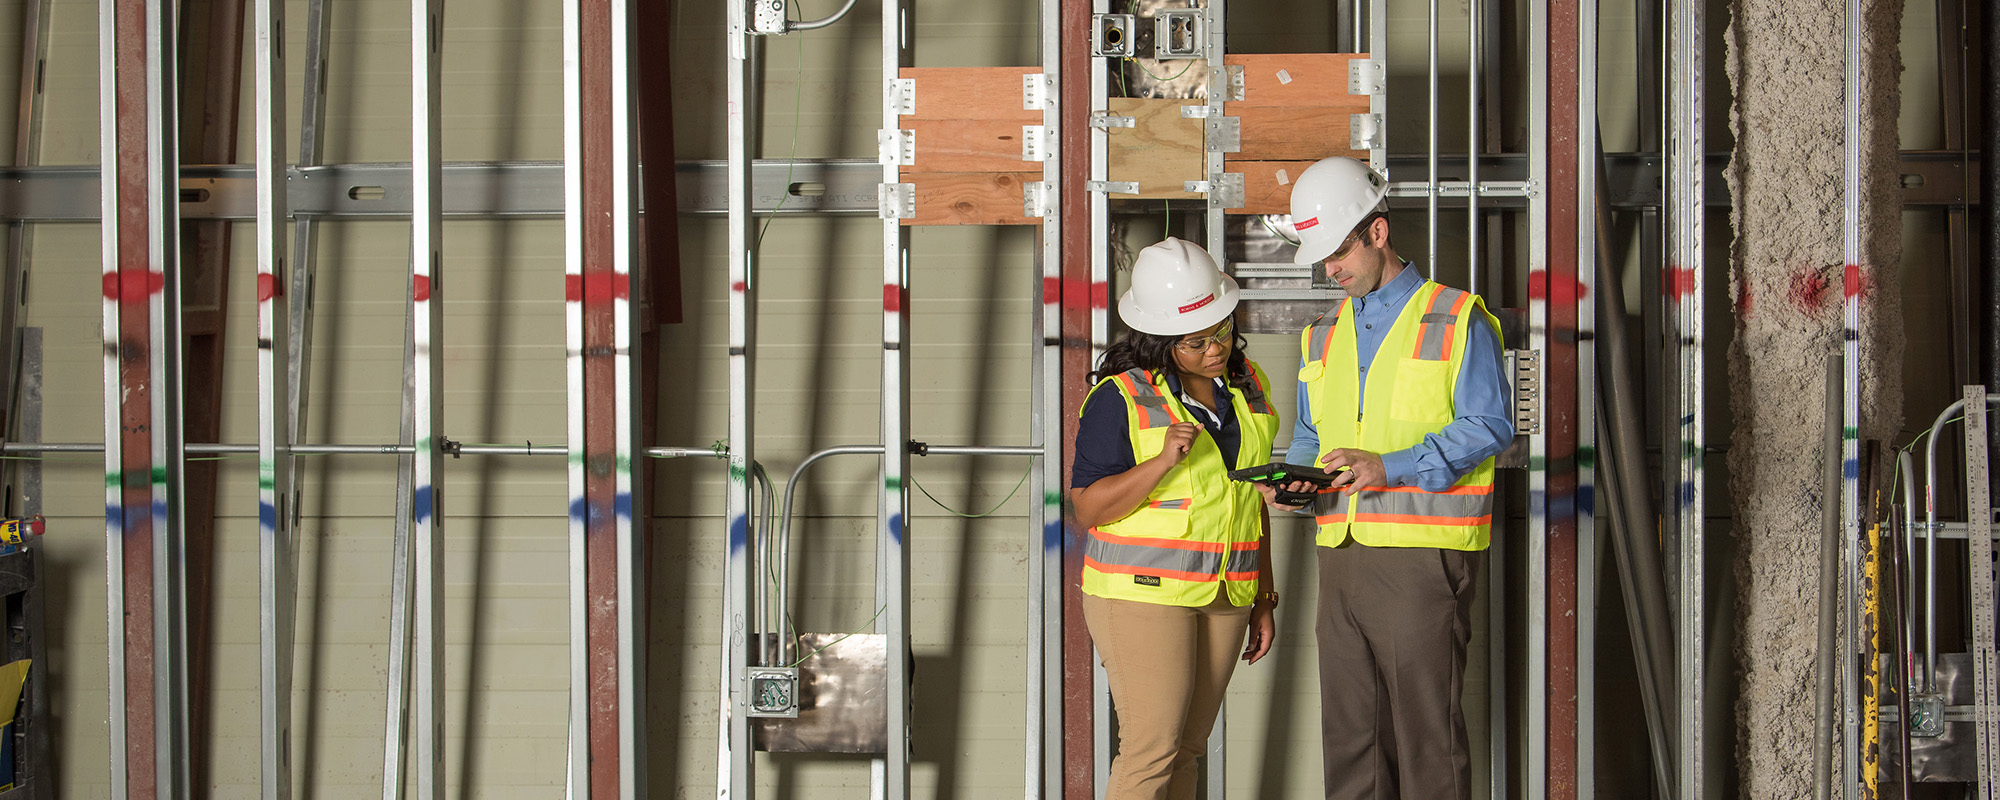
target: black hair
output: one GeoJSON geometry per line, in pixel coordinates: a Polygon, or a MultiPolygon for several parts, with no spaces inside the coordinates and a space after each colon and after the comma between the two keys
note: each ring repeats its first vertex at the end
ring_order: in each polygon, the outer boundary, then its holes
{"type": "MultiPolygon", "coordinates": [[[[1093,385],[1106,378],[1137,368],[1153,372],[1178,369],[1174,357],[1174,350],[1188,335],[1169,336],[1130,331],[1106,348],[1096,369],[1086,379],[1093,385]]],[[[1254,387],[1255,383],[1245,352],[1248,343],[1238,325],[1232,332],[1232,348],[1225,366],[1225,378],[1230,386],[1241,389],[1254,387]]]]}

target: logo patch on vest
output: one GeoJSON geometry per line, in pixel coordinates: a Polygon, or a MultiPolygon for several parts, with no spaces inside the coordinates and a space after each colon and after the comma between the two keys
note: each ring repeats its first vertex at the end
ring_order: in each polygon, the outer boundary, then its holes
{"type": "Polygon", "coordinates": [[[1161,578],[1157,576],[1143,575],[1135,575],[1134,580],[1135,584],[1144,586],[1157,587],[1161,585],[1161,578]]]}

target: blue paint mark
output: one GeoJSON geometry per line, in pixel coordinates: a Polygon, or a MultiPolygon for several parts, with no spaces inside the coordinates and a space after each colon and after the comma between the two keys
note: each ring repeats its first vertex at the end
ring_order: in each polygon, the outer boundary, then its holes
{"type": "Polygon", "coordinates": [[[616,494],[615,502],[617,515],[622,520],[629,522],[632,518],[633,514],[632,505],[632,495],[628,492],[616,494]]]}
{"type": "Polygon", "coordinates": [[[1577,511],[1580,516],[1594,516],[1594,486],[1587,485],[1579,487],[1576,500],[1577,511]]]}
{"type": "Polygon", "coordinates": [[[105,508],[105,520],[109,532],[115,534],[121,532],[123,528],[123,510],[121,505],[115,504],[108,504],[105,508]]]}
{"type": "Polygon", "coordinates": [[[890,515],[888,522],[889,530],[889,534],[893,542],[900,546],[903,543],[904,533],[903,527],[904,523],[902,515],[899,513],[890,515]]]}
{"type": "Polygon", "coordinates": [[[1858,459],[1847,459],[1843,461],[1843,476],[1845,480],[1858,480],[1859,475],[1858,466],[1858,459]]]}
{"type": "Polygon", "coordinates": [[[265,502],[259,502],[259,519],[261,528],[266,531],[275,531],[277,527],[277,518],[275,505],[265,502]]]}
{"type": "Polygon", "coordinates": [[[428,522],[432,514],[432,502],[433,486],[422,486],[415,489],[413,507],[415,521],[419,523],[428,522]]]}
{"type": "Polygon", "coordinates": [[[1681,424],[1685,426],[1694,424],[1695,418],[1695,414],[1689,414],[1681,417],[1681,424]]]}
{"type": "Polygon", "coordinates": [[[152,503],[152,514],[155,519],[162,519],[166,517],[168,512],[168,507],[166,502],[163,498],[152,503]]]}
{"type": "Polygon", "coordinates": [[[1042,545],[1045,552],[1059,551],[1062,547],[1063,533],[1063,527],[1060,521],[1054,521],[1046,524],[1044,528],[1044,536],[1042,545]]]}
{"type": "Polygon", "coordinates": [[[747,517],[742,515],[731,517],[729,529],[729,541],[731,556],[735,557],[747,546],[747,517]]]}
{"type": "Polygon", "coordinates": [[[568,511],[569,519],[575,522],[587,522],[586,498],[578,496],[571,501],[568,511]]]}
{"type": "Polygon", "coordinates": [[[1680,484],[1680,506],[1684,508],[1692,506],[1695,501],[1695,487],[1693,481],[1687,481],[1680,484]]]}

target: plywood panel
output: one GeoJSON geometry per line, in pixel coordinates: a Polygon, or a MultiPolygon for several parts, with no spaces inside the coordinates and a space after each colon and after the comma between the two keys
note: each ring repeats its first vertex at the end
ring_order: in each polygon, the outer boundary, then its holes
{"type": "Polygon", "coordinates": [[[905,174],[903,180],[914,185],[916,194],[916,217],[904,221],[909,225],[1012,225],[1035,224],[1038,220],[1025,216],[1023,187],[1025,183],[1042,179],[1042,172],[1017,172],[1013,173],[927,173],[905,174]]]}
{"type": "Polygon", "coordinates": [[[1254,214],[1288,214],[1292,184],[1313,161],[1243,161],[1225,160],[1225,172],[1244,174],[1245,194],[1243,207],[1227,209],[1227,213],[1254,214]]]}
{"type": "Polygon", "coordinates": [[[1021,124],[1036,124],[1042,121],[1042,111],[1023,108],[1022,75],[1040,72],[1040,68],[1030,67],[957,67],[953,68],[903,68],[899,75],[916,81],[916,97],[913,113],[905,116],[905,120],[938,120],[991,119],[1021,120],[1021,124]]]}
{"type": "MultiPolygon", "coordinates": [[[[1202,119],[1180,117],[1180,107],[1200,103],[1174,99],[1110,98],[1108,108],[1111,116],[1131,116],[1136,124],[1130,128],[1116,127],[1109,129],[1107,178],[1112,181],[1135,181],[1139,183],[1139,198],[1183,199],[1202,197],[1183,190],[1184,181],[1204,180],[1204,144],[1202,119]]],[[[1115,194],[1114,199],[1129,198],[1133,195],[1115,194]]]]}
{"type": "Polygon", "coordinates": [[[1301,107],[1241,107],[1228,110],[1241,120],[1241,148],[1230,157],[1246,161],[1269,160],[1275,161],[1314,160],[1339,155],[1366,159],[1365,152],[1350,148],[1350,112],[1342,108],[1305,106],[1301,107]]]}
{"type": "Polygon", "coordinates": [[[1040,163],[1022,161],[1023,123],[1013,120],[958,119],[954,120],[910,120],[903,123],[905,128],[915,132],[915,163],[904,168],[904,172],[1014,172],[1040,170],[1040,163]]]}
{"type": "Polygon", "coordinates": [[[1368,109],[1369,97],[1348,94],[1349,61],[1368,58],[1367,54],[1331,53],[1307,53],[1303,54],[1254,54],[1225,56],[1225,65],[1243,66],[1245,85],[1243,100],[1226,102],[1225,107],[1314,106],[1348,107],[1351,113],[1365,113],[1368,109]]]}

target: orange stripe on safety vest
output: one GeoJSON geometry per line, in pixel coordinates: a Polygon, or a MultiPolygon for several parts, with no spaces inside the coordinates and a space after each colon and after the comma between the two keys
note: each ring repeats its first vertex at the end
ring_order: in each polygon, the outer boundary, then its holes
{"type": "Polygon", "coordinates": [[[1225,580],[1234,581],[1254,581],[1259,579],[1258,573],[1254,572],[1229,572],[1224,574],[1225,580]]]}
{"type": "Polygon", "coordinates": [[[1092,536],[1109,543],[1132,546],[1161,548],[1205,552],[1221,553],[1226,549],[1225,544],[1218,542],[1205,542],[1149,537],[1130,537],[1109,533],[1093,527],[1090,531],[1092,536]]]}
{"type": "Polygon", "coordinates": [[[1432,323],[1422,321],[1432,309],[1437,297],[1446,288],[1441,285],[1436,285],[1435,290],[1421,300],[1419,316],[1420,323],[1415,337],[1414,348],[1409,358],[1422,360],[1424,344],[1432,323]]]}
{"type": "Polygon", "coordinates": [[[1370,489],[1369,491],[1400,493],[1411,493],[1453,495],[1487,495],[1493,492],[1493,484],[1481,485],[1452,486],[1442,491],[1427,491],[1420,487],[1410,486],[1370,489]]]}
{"type": "MultiPolygon", "coordinates": [[[[1453,326],[1447,325],[1447,335],[1443,338],[1442,347],[1442,361],[1450,362],[1452,356],[1453,341],[1456,332],[1449,330],[1453,326]]],[[[1471,297],[1470,292],[1460,292],[1449,313],[1455,320],[1471,297]]]]}
{"type": "Polygon", "coordinates": [[[1192,582],[1212,582],[1217,580],[1219,576],[1214,574],[1193,573],[1146,567],[1133,567],[1103,564],[1087,556],[1084,559],[1084,567],[1098,572],[1163,577],[1192,582]]]}

